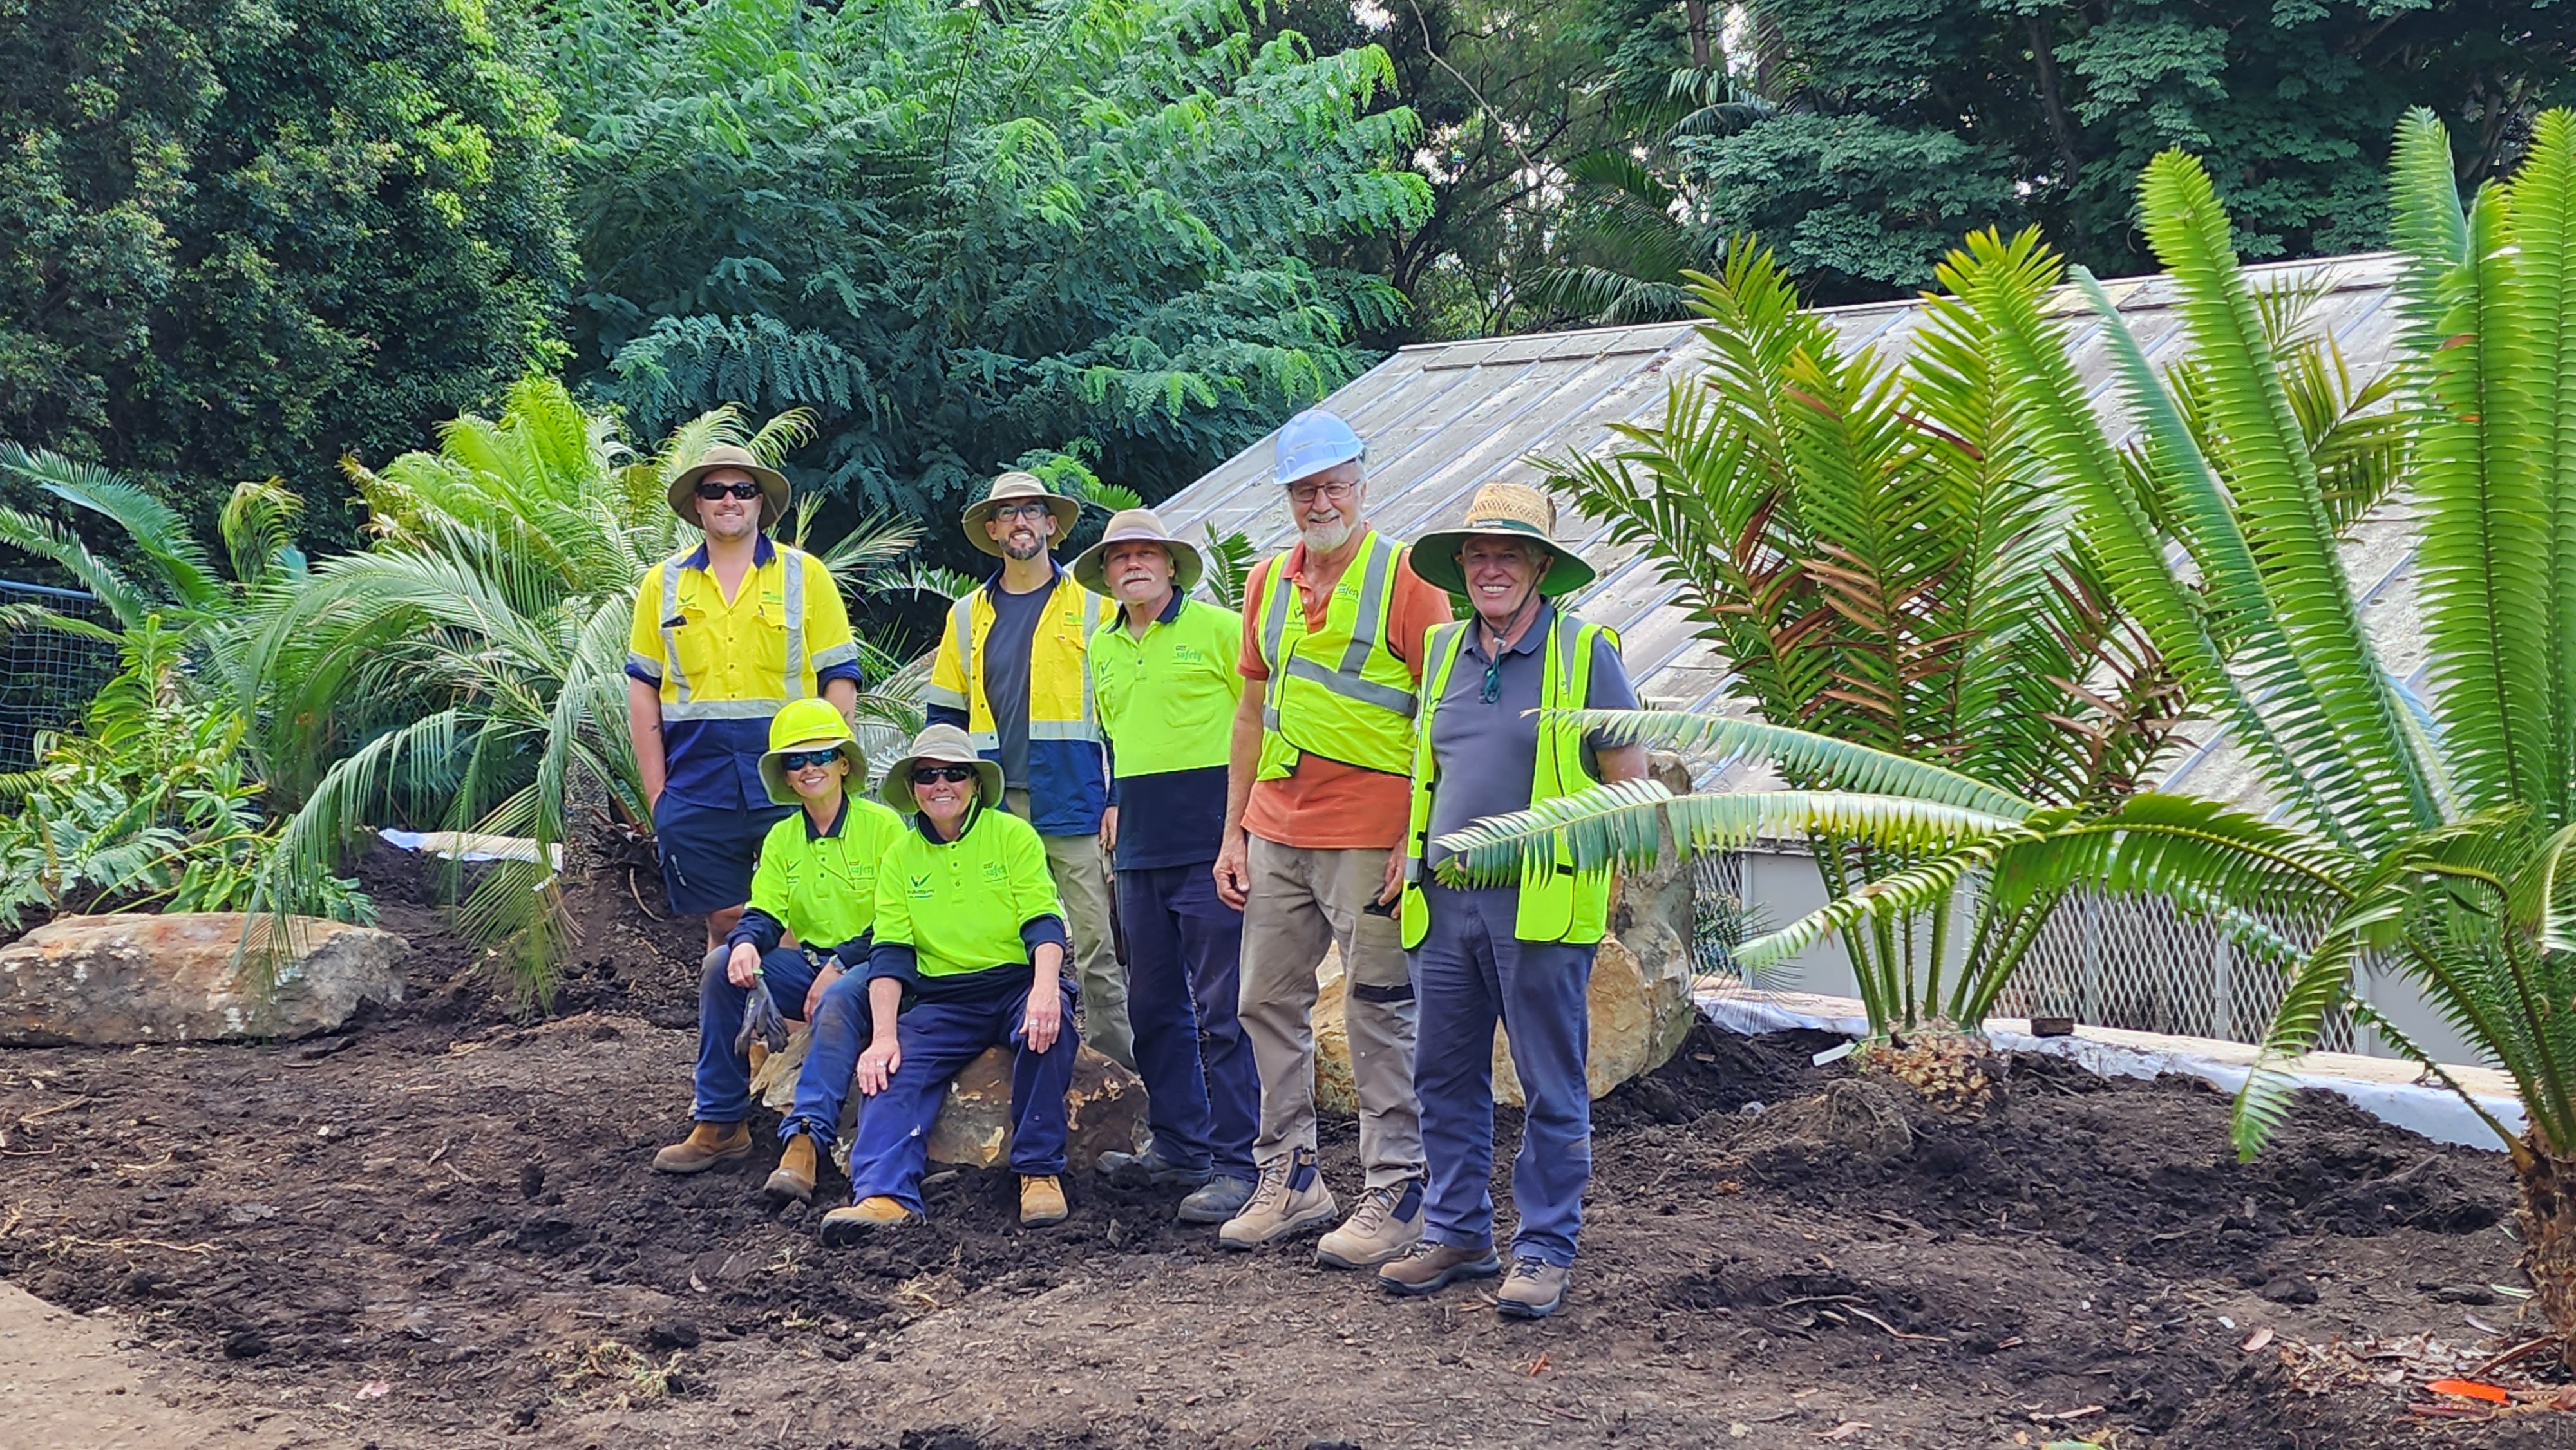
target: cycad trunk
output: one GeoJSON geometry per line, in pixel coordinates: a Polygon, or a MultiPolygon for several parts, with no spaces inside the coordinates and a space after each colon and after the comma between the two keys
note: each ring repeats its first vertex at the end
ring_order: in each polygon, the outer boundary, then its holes
{"type": "Polygon", "coordinates": [[[2576,1158],[2556,1157],[2545,1151],[2535,1136],[2525,1137],[2530,1159],[2520,1175],[2522,1194],[2516,1224],[2524,1245],[2522,1263],[2534,1286],[2536,1306],[2547,1329],[2558,1336],[2561,1362],[2576,1370],[2576,1158]]]}

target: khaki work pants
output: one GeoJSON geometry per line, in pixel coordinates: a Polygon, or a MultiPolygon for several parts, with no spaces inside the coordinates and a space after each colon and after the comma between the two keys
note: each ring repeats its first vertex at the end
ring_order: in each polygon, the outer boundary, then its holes
{"type": "MultiPolygon", "coordinates": [[[[1072,950],[1067,964],[1078,986],[1082,1006],[1081,1035],[1084,1044],[1126,1067],[1133,1068],[1133,1043],[1127,1008],[1127,987],[1124,969],[1115,958],[1108,868],[1096,832],[1072,836],[1042,835],[1052,877],[1064,906],[1072,950]]],[[[1026,789],[1012,788],[1005,791],[1005,806],[1023,820],[1030,819],[1030,799],[1026,789]]]]}
{"type": "Polygon", "coordinates": [[[1424,1156],[1412,1077],[1417,1013],[1396,920],[1364,912],[1382,884],[1387,852],[1375,849],[1313,849],[1284,846],[1254,835],[1246,842],[1249,883],[1242,939],[1241,1023],[1253,1049],[1261,1083],[1261,1118],[1253,1156],[1261,1163],[1316,1143],[1314,1009],[1318,994],[1318,970],[1329,946],[1338,945],[1345,968],[1344,1016],[1359,1104],[1359,1148],[1368,1188],[1389,1187],[1423,1176],[1424,1156]]]}

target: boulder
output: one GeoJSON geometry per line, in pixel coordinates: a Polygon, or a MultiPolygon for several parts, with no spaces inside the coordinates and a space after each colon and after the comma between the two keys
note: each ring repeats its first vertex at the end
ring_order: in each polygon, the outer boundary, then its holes
{"type": "Polygon", "coordinates": [[[270,921],[234,913],[132,914],[57,917],[0,951],[0,1045],[120,1045],[132,1043],[293,1039],[341,1028],[363,1005],[401,1002],[407,941],[393,933],[321,919],[295,918],[287,938],[291,946],[278,963],[274,992],[259,992],[238,957],[247,925],[265,937],[270,921]]]}
{"type": "MultiPolygon", "coordinates": [[[[933,1163],[991,1168],[1008,1162],[1011,1054],[997,1046],[970,1062],[949,1085],[926,1149],[933,1163]]],[[[1069,1171],[1086,1174],[1103,1151],[1141,1151],[1149,1140],[1144,1089],[1134,1073],[1087,1047],[1080,1048],[1068,1097],[1069,1171]]],[[[766,1106],[782,1112],[792,1105],[796,1082],[809,1044],[809,1032],[799,1027],[783,1050],[764,1059],[751,1082],[766,1106]]],[[[846,1170],[848,1143],[860,1100],[852,1093],[833,1157],[846,1170]]]]}

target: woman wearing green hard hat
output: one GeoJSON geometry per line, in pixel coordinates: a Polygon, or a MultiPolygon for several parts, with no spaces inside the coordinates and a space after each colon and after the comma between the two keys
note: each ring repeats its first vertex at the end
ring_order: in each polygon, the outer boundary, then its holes
{"type": "Polygon", "coordinates": [[[872,941],[878,864],[905,827],[894,811],[864,794],[865,761],[839,708],[820,698],[791,701],[773,717],[759,773],[773,803],[803,807],[770,828],[761,845],[746,909],[726,940],[704,962],[693,1131],[685,1141],[660,1151],[653,1166],[665,1172],[695,1172],[749,1155],[754,1145],[747,1123],[752,1105],[747,1056],[737,1045],[755,985],[764,986],[781,1012],[801,1014],[813,1028],[792,1108],[779,1129],[785,1150],[765,1189],[773,1197],[806,1202],[814,1190],[818,1162],[832,1143],[869,1023],[864,971],[872,941]],[[791,931],[800,945],[782,945],[791,931]]]}

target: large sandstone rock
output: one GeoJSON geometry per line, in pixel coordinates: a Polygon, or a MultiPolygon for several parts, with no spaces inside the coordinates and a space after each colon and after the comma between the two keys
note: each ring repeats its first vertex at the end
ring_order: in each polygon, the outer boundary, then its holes
{"type": "MultiPolygon", "coordinates": [[[[1010,1136],[1010,1054],[993,1047],[968,1064],[949,1085],[926,1148],[931,1162],[990,1168],[1007,1162],[1010,1136]]],[[[1085,1046],[1078,1053],[1068,1105],[1070,1171],[1086,1174],[1103,1151],[1140,1151],[1148,1141],[1145,1092],[1134,1073],[1085,1046]]],[[[782,1112],[792,1105],[796,1082],[809,1044],[808,1032],[800,1027],[784,1050],[763,1060],[751,1083],[766,1105],[782,1112]]],[[[860,1098],[852,1093],[833,1157],[846,1169],[850,1125],[855,1121],[860,1098]]]]}
{"type": "MultiPolygon", "coordinates": [[[[247,919],[236,913],[137,914],[58,917],[0,952],[0,1045],[44,1045],[295,1039],[341,1027],[364,1005],[400,1002],[408,942],[392,933],[325,920],[298,918],[289,936],[292,947],[278,966],[274,993],[254,991],[237,959],[247,919]]],[[[262,917],[252,924],[264,933],[269,923],[262,917]]]]}

